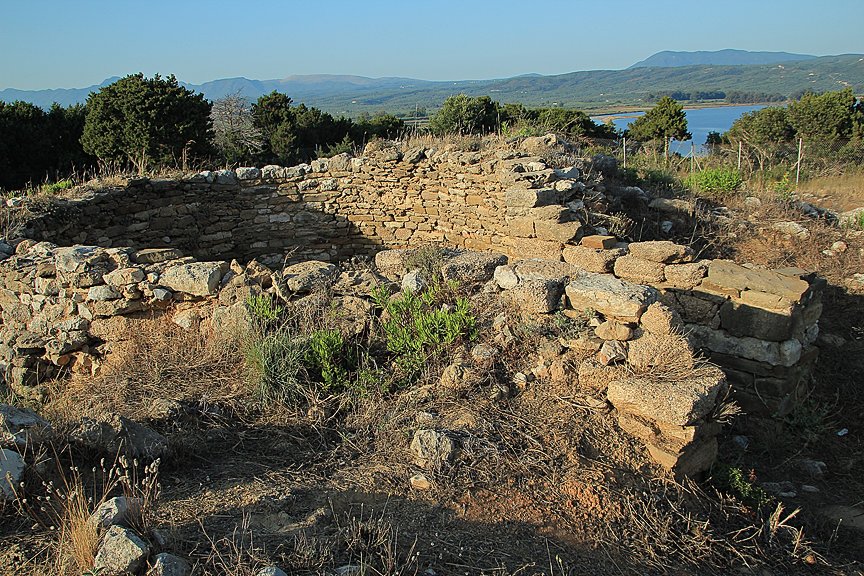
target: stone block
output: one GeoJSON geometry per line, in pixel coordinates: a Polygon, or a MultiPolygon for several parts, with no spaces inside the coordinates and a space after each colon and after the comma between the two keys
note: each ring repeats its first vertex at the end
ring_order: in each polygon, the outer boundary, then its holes
{"type": "Polygon", "coordinates": [[[735,291],[739,293],[745,290],[753,290],[779,296],[793,303],[801,302],[811,286],[807,281],[795,276],[790,276],[773,271],[747,268],[726,260],[713,260],[708,269],[707,281],[716,286],[735,291]]]}
{"type": "Polygon", "coordinates": [[[726,387],[726,377],[720,369],[712,366],[703,366],[694,372],[692,376],[684,380],[670,381],[649,376],[620,376],[610,381],[607,392],[607,398],[618,411],[677,426],[688,426],[702,419],[712,412],[717,402],[718,396],[726,387]]]}
{"type": "Polygon", "coordinates": [[[719,308],[721,327],[733,336],[742,337],[749,337],[778,342],[788,340],[793,337],[794,320],[789,309],[784,312],[777,310],[768,310],[730,299],[719,308]]]}
{"type": "Polygon", "coordinates": [[[618,279],[611,275],[585,273],[571,279],[565,290],[567,295],[570,307],[576,310],[583,310],[590,309],[595,310],[608,318],[615,318],[624,322],[637,322],[646,308],[658,298],[657,291],[652,288],[631,283],[618,279]]]}
{"type": "Polygon", "coordinates": [[[630,254],[642,259],[658,263],[663,263],[667,264],[684,262],[692,257],[692,250],[685,246],[676,244],[670,241],[646,241],[629,243],[628,247],[630,254]]]}
{"type": "Polygon", "coordinates": [[[749,337],[736,337],[725,331],[695,324],[687,324],[686,328],[691,342],[694,348],[704,348],[710,351],[757,361],[772,365],[789,367],[793,366],[800,360],[802,353],[802,344],[797,340],[793,339],[780,342],[767,341],[749,337]]]}
{"type": "Polygon", "coordinates": [[[585,245],[585,238],[582,238],[582,245],[576,246],[568,245],[564,247],[562,254],[564,261],[587,271],[602,274],[612,272],[616,259],[626,254],[626,250],[621,248],[603,249],[597,249],[585,245]]]}
{"type": "Polygon", "coordinates": [[[663,282],[665,277],[663,264],[643,259],[630,254],[621,257],[616,260],[614,264],[614,272],[616,276],[629,281],[641,284],[658,284],[663,282]]]}
{"type": "Polygon", "coordinates": [[[608,250],[616,247],[617,240],[614,236],[602,235],[590,235],[582,238],[580,244],[582,246],[587,248],[603,250],[608,250]]]}

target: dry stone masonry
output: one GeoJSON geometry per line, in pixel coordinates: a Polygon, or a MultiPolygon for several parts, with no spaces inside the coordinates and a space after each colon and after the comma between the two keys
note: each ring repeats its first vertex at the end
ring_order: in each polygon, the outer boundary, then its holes
{"type": "MultiPolygon", "coordinates": [[[[343,309],[365,311],[371,305],[363,298],[387,278],[407,289],[422,289],[423,277],[408,268],[407,249],[431,243],[453,247],[441,270],[443,278],[483,285],[528,314],[560,313],[591,322],[591,334],[561,344],[587,353],[572,378],[582,387],[600,390],[617,410],[620,427],[643,441],[656,461],[682,476],[708,469],[717,451],[715,411],[730,386],[733,399],[749,414],[767,417],[787,414],[807,391],[809,372],[815,360],[823,281],[801,269],[767,270],[728,261],[696,259],[689,248],[667,241],[621,242],[597,224],[597,214],[631,200],[648,205],[652,198],[638,188],[607,187],[596,165],[571,158],[567,146],[553,137],[525,140],[519,149],[464,151],[429,148],[401,149],[398,145],[370,146],[362,159],[342,155],[291,168],[274,166],[202,173],[178,180],[131,180],[128,187],[59,202],[26,225],[27,238],[0,245],[0,361],[7,384],[21,395],[37,394],[41,383],[67,370],[95,373],[120,325],[146,314],[169,314],[182,328],[224,327],[243,318],[248,297],[267,292],[287,301],[327,282],[343,309]],[[351,270],[333,263],[375,254],[375,270],[351,270]],[[717,366],[699,361],[702,352],[717,366]]],[[[97,424],[118,435],[127,434],[119,421],[97,424]]],[[[541,369],[562,372],[553,357],[541,369]]],[[[157,438],[141,450],[160,450],[157,438]]]]}

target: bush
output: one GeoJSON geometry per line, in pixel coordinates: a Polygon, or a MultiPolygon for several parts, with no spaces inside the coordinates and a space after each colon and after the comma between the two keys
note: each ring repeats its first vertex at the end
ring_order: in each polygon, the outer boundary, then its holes
{"type": "Polygon", "coordinates": [[[275,304],[272,296],[260,294],[251,296],[247,299],[246,304],[247,309],[253,321],[263,324],[274,322],[281,316],[284,311],[284,307],[275,304]]]}
{"type": "Polygon", "coordinates": [[[438,289],[429,289],[420,293],[407,292],[392,299],[385,290],[379,290],[373,296],[377,305],[384,310],[386,319],[382,323],[386,341],[387,350],[395,355],[395,361],[405,380],[409,383],[416,379],[430,360],[440,355],[449,347],[462,340],[473,340],[476,336],[476,320],[471,312],[468,300],[464,298],[457,298],[455,305],[441,304],[436,299],[438,289]]]}
{"type": "Polygon", "coordinates": [[[305,359],[305,363],[308,371],[320,376],[322,382],[326,391],[341,391],[348,387],[348,365],[353,364],[346,352],[346,343],[344,337],[338,330],[326,329],[314,331],[308,341],[305,359]]]}
{"type": "Polygon", "coordinates": [[[715,169],[707,169],[699,172],[695,172],[685,179],[685,184],[694,193],[698,195],[717,196],[723,196],[728,195],[738,190],[743,182],[738,170],[723,168],[717,168],[715,169]]]}
{"type": "Polygon", "coordinates": [[[302,342],[282,327],[270,333],[260,330],[253,331],[245,345],[245,357],[248,374],[258,400],[265,405],[276,403],[295,405],[308,396],[308,387],[304,385],[303,371],[306,352],[302,342]]]}
{"type": "Polygon", "coordinates": [[[771,497],[738,467],[721,464],[717,464],[712,474],[712,481],[718,489],[733,496],[746,505],[759,509],[771,501],[771,497]]]}
{"type": "Polygon", "coordinates": [[[62,191],[70,189],[73,187],[72,181],[68,179],[64,179],[50,184],[46,184],[41,187],[41,191],[45,193],[51,194],[55,194],[62,191]]]}

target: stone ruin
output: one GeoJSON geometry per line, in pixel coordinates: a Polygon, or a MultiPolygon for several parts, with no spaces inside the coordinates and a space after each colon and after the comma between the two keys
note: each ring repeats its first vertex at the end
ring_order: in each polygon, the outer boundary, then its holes
{"type": "MultiPolygon", "coordinates": [[[[268,292],[288,301],[326,281],[346,309],[363,309],[373,286],[388,281],[403,282],[406,250],[432,242],[455,248],[441,270],[445,278],[484,285],[530,314],[596,315],[592,334],[561,344],[589,353],[573,376],[580,386],[602,390],[617,411],[620,427],[642,440],[655,460],[680,475],[693,475],[709,468],[717,453],[717,408],[731,387],[731,396],[747,414],[760,417],[785,416],[805,394],[815,357],[823,280],[799,269],[768,270],[724,260],[698,260],[687,247],[667,241],[621,242],[602,227],[604,216],[628,203],[663,205],[639,188],[612,186],[590,162],[575,162],[565,144],[551,136],[524,140],[520,147],[479,152],[428,148],[370,147],[362,159],[342,155],[291,168],[273,166],[201,173],[177,180],[132,179],[127,187],[60,201],[27,223],[24,238],[0,246],[1,362],[6,383],[20,395],[36,391],[40,383],[67,370],[96,373],[116,323],[141,312],[166,312],[183,328],[221,327],[243,316],[248,296],[268,292]],[[374,254],[375,270],[356,271],[333,263],[374,254]],[[713,364],[697,360],[703,352],[713,364]]],[[[537,374],[563,370],[561,358],[547,358],[537,374]]]]}

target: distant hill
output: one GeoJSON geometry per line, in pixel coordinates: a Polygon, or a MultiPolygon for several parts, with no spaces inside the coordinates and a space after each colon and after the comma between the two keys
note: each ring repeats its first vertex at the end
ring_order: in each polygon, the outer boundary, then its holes
{"type": "Polygon", "coordinates": [[[794,61],[813,60],[817,56],[782,52],[763,52],[729,49],[715,51],[662,51],[634,64],[629,68],[660,67],[678,67],[704,65],[722,66],[743,65],[763,65],[794,61]]]}
{"type": "MultiPolygon", "coordinates": [[[[613,106],[646,106],[649,96],[677,91],[687,92],[734,91],[789,96],[804,90],[825,91],[841,89],[849,85],[859,93],[864,92],[864,55],[841,55],[757,65],[702,65],[675,67],[633,67],[623,70],[597,70],[545,76],[533,74],[494,80],[432,81],[405,78],[369,78],[357,76],[322,75],[293,76],[272,80],[251,80],[243,77],[216,80],[199,85],[185,84],[188,88],[203,92],[208,99],[215,100],[228,94],[239,93],[251,100],[275,90],[285,93],[295,101],[318,107],[336,115],[354,116],[362,112],[413,113],[416,107],[434,110],[449,96],[463,92],[471,96],[488,95],[502,103],[522,103],[528,106],[563,106],[587,109],[609,108],[613,106]]],[[[108,79],[100,85],[81,89],[24,91],[11,89],[0,90],[0,100],[9,102],[20,99],[45,107],[56,101],[64,105],[85,101],[87,94],[112,81],[108,79]]]]}

